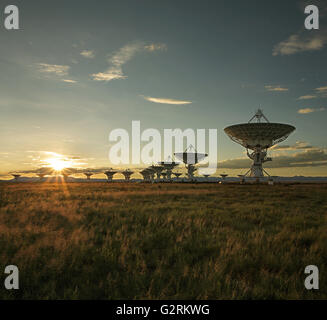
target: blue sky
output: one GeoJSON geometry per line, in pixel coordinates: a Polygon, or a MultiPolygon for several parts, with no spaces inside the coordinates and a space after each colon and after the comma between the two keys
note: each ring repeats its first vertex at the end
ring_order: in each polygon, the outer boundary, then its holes
{"type": "Polygon", "coordinates": [[[271,122],[290,123],[298,128],[283,144],[285,148],[276,148],[272,153],[276,165],[271,170],[276,174],[326,175],[327,152],[326,139],[327,98],[326,59],[327,34],[325,24],[326,5],[321,1],[309,1],[320,8],[320,30],[304,30],[304,1],[73,1],[14,1],[20,11],[20,30],[10,31],[0,28],[0,84],[0,103],[1,115],[0,138],[1,149],[0,156],[1,173],[32,169],[40,164],[45,151],[82,159],[79,164],[92,167],[111,166],[107,156],[109,149],[108,134],[115,128],[130,129],[132,120],[140,120],[143,129],[150,128],[218,128],[218,159],[224,163],[220,170],[239,170],[238,158],[245,157],[243,148],[230,140],[222,130],[230,124],[247,122],[260,105],[271,122]],[[292,156],[302,160],[298,168],[292,164],[292,156]]]}

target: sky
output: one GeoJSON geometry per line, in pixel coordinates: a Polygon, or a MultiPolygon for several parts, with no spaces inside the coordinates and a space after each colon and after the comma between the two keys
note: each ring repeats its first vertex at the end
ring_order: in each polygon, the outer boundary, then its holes
{"type": "Polygon", "coordinates": [[[20,30],[6,30],[3,25],[4,15],[0,16],[0,111],[0,174],[33,170],[47,163],[47,158],[60,157],[76,167],[91,168],[112,167],[108,154],[111,144],[108,139],[110,132],[118,127],[130,131],[133,119],[141,121],[141,131],[151,127],[160,130],[169,128],[218,129],[218,173],[224,172],[237,174],[246,172],[249,165],[244,148],[230,140],[223,130],[228,125],[247,122],[260,106],[269,121],[293,124],[297,130],[286,140],[268,153],[274,160],[265,166],[270,173],[276,175],[300,175],[327,176],[327,147],[326,143],[327,97],[326,60],[327,34],[327,5],[322,1],[226,1],[155,1],[110,1],[37,1],[20,1],[8,2],[1,0],[0,11],[7,5],[14,4],[19,8],[20,30]],[[319,7],[320,30],[306,30],[304,26],[304,6],[309,3],[319,7]]]}

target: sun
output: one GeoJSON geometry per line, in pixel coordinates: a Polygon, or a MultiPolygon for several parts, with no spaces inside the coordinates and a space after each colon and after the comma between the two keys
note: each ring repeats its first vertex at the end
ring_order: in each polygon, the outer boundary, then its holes
{"type": "Polygon", "coordinates": [[[46,161],[49,165],[51,167],[56,171],[60,171],[70,166],[70,162],[62,159],[54,158],[49,158],[51,159],[47,159],[46,161]]]}

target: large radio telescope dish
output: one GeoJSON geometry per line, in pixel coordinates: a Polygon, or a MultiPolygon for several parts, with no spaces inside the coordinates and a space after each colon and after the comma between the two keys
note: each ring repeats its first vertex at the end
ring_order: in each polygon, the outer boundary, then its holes
{"type": "Polygon", "coordinates": [[[244,147],[253,151],[251,154],[247,152],[249,158],[253,160],[253,164],[250,170],[251,172],[250,176],[258,178],[263,176],[263,171],[262,164],[267,161],[271,161],[271,158],[267,158],[267,149],[285,140],[296,128],[293,126],[288,124],[274,123],[269,122],[260,109],[259,108],[255,115],[250,119],[248,123],[238,124],[227,127],[223,130],[233,141],[238,143],[244,147]],[[262,118],[267,122],[261,122],[262,118]],[[255,119],[257,122],[250,122],[255,119]]]}

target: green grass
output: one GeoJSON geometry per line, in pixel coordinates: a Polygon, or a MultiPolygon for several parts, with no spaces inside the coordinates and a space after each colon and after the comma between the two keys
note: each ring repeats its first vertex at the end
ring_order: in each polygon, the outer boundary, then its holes
{"type": "Polygon", "coordinates": [[[63,183],[2,183],[0,187],[0,271],[3,276],[0,283],[0,299],[237,299],[327,299],[327,227],[327,185],[260,185],[177,184],[63,183]],[[7,291],[2,284],[5,278],[4,267],[10,264],[18,265],[20,272],[20,290],[7,291]],[[307,291],[304,286],[304,267],[311,264],[317,265],[320,272],[320,290],[307,291]]]}

